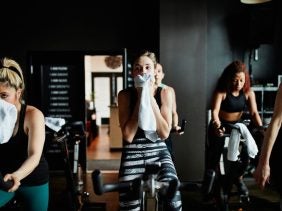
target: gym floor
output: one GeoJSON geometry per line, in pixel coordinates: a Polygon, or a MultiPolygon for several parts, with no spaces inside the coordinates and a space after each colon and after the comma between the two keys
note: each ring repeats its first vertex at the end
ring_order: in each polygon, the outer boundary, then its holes
{"type": "MultiPolygon", "coordinates": [[[[279,197],[274,191],[269,188],[263,191],[259,190],[256,185],[253,179],[251,178],[245,178],[245,182],[249,189],[250,195],[250,202],[247,204],[240,204],[238,196],[232,196],[230,199],[230,211],[248,210],[249,211],[279,211],[279,197]]],[[[88,211],[92,210],[111,211],[118,211],[118,193],[107,193],[101,196],[94,195],[91,178],[91,174],[90,172],[85,175],[85,191],[90,194],[87,205],[89,205],[83,210],[88,211]]],[[[71,209],[69,207],[66,189],[66,183],[65,178],[63,174],[53,173],[50,179],[50,204],[49,211],[68,211],[71,209]]],[[[216,210],[212,203],[205,203],[201,200],[201,196],[200,191],[195,189],[190,191],[184,192],[182,193],[183,211],[211,211],[216,210]]],[[[117,181],[117,171],[103,171],[103,177],[105,183],[117,181]]]]}
{"type": "MultiPolygon", "coordinates": [[[[245,182],[249,189],[250,195],[250,202],[245,206],[239,203],[239,198],[233,195],[230,199],[230,211],[237,211],[241,210],[252,211],[279,211],[279,196],[270,187],[263,191],[259,190],[252,177],[245,177],[245,182]]],[[[101,196],[95,195],[93,189],[91,178],[91,171],[90,171],[84,175],[85,181],[84,180],[85,190],[89,195],[87,206],[84,211],[96,210],[101,211],[118,211],[118,193],[107,193],[101,196]]],[[[68,194],[66,190],[66,179],[63,172],[51,172],[50,179],[50,202],[49,211],[70,211],[69,205],[68,194]]],[[[100,135],[94,140],[88,148],[88,158],[95,160],[96,159],[120,159],[120,152],[109,153],[109,138],[107,132],[107,130],[102,128],[99,133],[100,135]]],[[[182,192],[183,211],[211,211],[215,210],[213,203],[203,203],[199,189],[195,189],[187,192],[182,192]]],[[[109,183],[117,181],[117,170],[106,170],[102,171],[104,182],[109,183]]]]}

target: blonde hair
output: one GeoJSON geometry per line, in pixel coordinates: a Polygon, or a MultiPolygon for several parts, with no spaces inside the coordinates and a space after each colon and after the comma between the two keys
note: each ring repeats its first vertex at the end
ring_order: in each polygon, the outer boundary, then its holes
{"type": "Polygon", "coordinates": [[[157,65],[157,61],[155,53],[151,52],[147,50],[143,50],[141,51],[136,55],[133,63],[135,64],[138,60],[140,57],[145,56],[149,58],[153,61],[154,67],[155,69],[157,65]]]}
{"type": "Polygon", "coordinates": [[[20,89],[24,90],[25,86],[23,77],[23,73],[21,68],[19,64],[15,61],[6,57],[2,59],[1,58],[0,71],[0,83],[1,83],[8,86],[13,87],[17,90],[20,89]]]}

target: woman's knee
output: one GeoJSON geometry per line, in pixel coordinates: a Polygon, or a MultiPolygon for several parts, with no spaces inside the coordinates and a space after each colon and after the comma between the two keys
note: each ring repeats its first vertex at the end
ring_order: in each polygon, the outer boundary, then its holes
{"type": "Polygon", "coordinates": [[[167,209],[167,210],[176,211],[182,210],[182,204],[181,195],[179,191],[177,191],[173,198],[167,199],[166,205],[167,209]]]}

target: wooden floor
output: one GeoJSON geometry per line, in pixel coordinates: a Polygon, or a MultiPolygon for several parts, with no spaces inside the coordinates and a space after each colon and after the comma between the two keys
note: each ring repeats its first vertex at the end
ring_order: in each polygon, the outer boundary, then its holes
{"type": "MultiPolygon", "coordinates": [[[[110,148],[110,141],[108,132],[109,128],[106,124],[103,126],[99,127],[99,135],[92,140],[90,145],[88,146],[87,151],[87,159],[90,160],[110,160],[108,161],[113,160],[120,159],[121,155],[121,151],[112,151],[110,148]]],[[[118,211],[118,193],[107,193],[102,196],[97,196],[93,191],[92,181],[90,185],[86,184],[86,191],[90,193],[91,193],[89,198],[90,202],[100,203],[104,203],[106,207],[106,210],[113,211],[118,211]]],[[[103,172],[102,170],[103,178],[105,183],[116,182],[118,181],[118,171],[104,170],[103,172]]],[[[90,172],[86,175],[86,183],[90,183],[88,182],[91,181],[91,177],[90,172]]]]}
{"type": "Polygon", "coordinates": [[[120,159],[121,153],[120,151],[111,151],[110,148],[110,142],[108,132],[108,126],[106,125],[104,126],[99,127],[99,135],[93,139],[88,147],[87,152],[87,158],[88,160],[103,159],[120,159]]]}
{"type": "MultiPolygon", "coordinates": [[[[64,172],[59,172],[55,171],[50,173],[50,200],[49,211],[71,211],[70,205],[71,203],[69,191],[66,190],[67,188],[66,178],[64,172]]],[[[107,160],[107,162],[111,162],[114,160],[120,159],[121,153],[120,151],[110,151],[110,143],[107,126],[103,126],[99,128],[99,136],[95,137],[91,142],[87,149],[87,161],[100,160],[107,160]]],[[[88,210],[99,210],[118,211],[118,193],[109,193],[99,196],[94,193],[93,188],[91,177],[92,171],[86,171],[84,174],[84,191],[89,193],[88,201],[92,208],[88,210]]],[[[103,178],[105,183],[117,182],[118,176],[118,171],[106,170],[102,171],[103,178]]]]}

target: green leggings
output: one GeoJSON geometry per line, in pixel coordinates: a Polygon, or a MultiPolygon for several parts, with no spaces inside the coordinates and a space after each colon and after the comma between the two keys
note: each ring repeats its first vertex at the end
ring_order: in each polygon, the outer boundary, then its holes
{"type": "Polygon", "coordinates": [[[20,198],[20,202],[22,202],[24,206],[24,210],[33,211],[47,211],[48,209],[49,195],[49,183],[45,183],[45,184],[37,186],[20,186],[18,190],[15,192],[7,192],[0,190],[0,207],[2,207],[12,199],[15,195],[20,198]]]}

